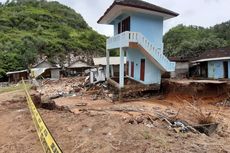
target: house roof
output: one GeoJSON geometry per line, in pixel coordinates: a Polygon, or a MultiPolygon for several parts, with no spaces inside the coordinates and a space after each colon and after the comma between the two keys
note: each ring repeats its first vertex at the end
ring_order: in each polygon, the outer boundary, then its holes
{"type": "MultiPolygon", "coordinates": [[[[100,58],[93,58],[94,64],[97,65],[105,65],[103,66],[107,65],[106,58],[107,57],[102,57],[100,58]]],[[[111,65],[119,65],[120,63],[120,57],[110,57],[110,62],[109,60],[110,64],[111,65]]],[[[124,57],[124,64],[126,64],[126,57],[124,57]]]]}
{"type": "MultiPolygon", "coordinates": [[[[138,12],[145,10],[149,11],[153,13],[153,12],[157,13],[156,15],[162,16],[166,19],[167,19],[178,16],[179,14],[170,10],[166,9],[156,5],[140,0],[114,0],[113,4],[108,8],[104,14],[98,21],[98,23],[106,23],[106,21],[103,21],[110,13],[114,14],[114,12],[112,10],[116,9],[116,6],[123,7],[120,11],[122,12],[124,9],[133,8],[135,8],[131,10],[134,11],[140,11],[138,12]]],[[[117,10],[116,13],[118,12],[117,10]]]]}
{"type": "Polygon", "coordinates": [[[230,46],[222,48],[208,50],[201,54],[198,58],[191,62],[194,62],[192,63],[199,62],[211,61],[218,60],[225,60],[230,59],[230,46]]]}
{"type": "Polygon", "coordinates": [[[82,60],[78,60],[70,64],[71,65],[67,67],[69,68],[80,68],[87,67],[91,67],[88,63],[82,60]]]}
{"type": "Polygon", "coordinates": [[[189,58],[179,57],[169,57],[169,60],[175,62],[189,62],[190,59],[189,58]]]}
{"type": "Polygon", "coordinates": [[[43,63],[48,63],[50,65],[49,68],[59,68],[61,67],[57,64],[53,64],[51,63],[46,59],[43,60],[32,66],[34,68],[36,68],[43,63]]]}
{"type": "Polygon", "coordinates": [[[15,71],[7,72],[6,75],[14,74],[27,72],[28,74],[28,70],[23,70],[19,71],[15,71]]]}

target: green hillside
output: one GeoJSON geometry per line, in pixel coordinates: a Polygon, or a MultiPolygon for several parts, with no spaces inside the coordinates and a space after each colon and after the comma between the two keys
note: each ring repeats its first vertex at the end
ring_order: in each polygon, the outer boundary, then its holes
{"type": "Polygon", "coordinates": [[[77,13],[72,9],[57,2],[48,2],[44,0],[17,0],[17,2],[13,1],[9,1],[4,4],[0,4],[0,77],[4,76],[6,71],[19,70],[25,68],[34,63],[39,56],[47,56],[52,61],[63,61],[69,53],[73,53],[77,55],[98,55],[96,56],[104,55],[105,51],[105,41],[106,37],[99,34],[91,28],[88,25],[84,20],[81,15],[77,13]]]}
{"type": "Polygon", "coordinates": [[[223,47],[230,45],[230,21],[222,23],[209,28],[205,28],[196,26],[189,26],[179,25],[173,28],[166,33],[164,37],[165,51],[166,55],[169,56],[174,56],[191,57],[195,57],[206,50],[214,48],[223,47]]]}

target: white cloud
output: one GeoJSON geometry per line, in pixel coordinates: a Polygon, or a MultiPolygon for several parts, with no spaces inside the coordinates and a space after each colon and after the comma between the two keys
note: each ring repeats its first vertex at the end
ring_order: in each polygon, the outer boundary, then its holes
{"type": "MultiPolygon", "coordinates": [[[[207,27],[215,25],[215,24],[230,20],[230,10],[229,8],[230,4],[230,0],[182,0],[145,0],[148,2],[161,6],[179,13],[180,14],[178,17],[165,21],[164,27],[164,31],[168,31],[171,28],[179,24],[191,25],[195,25],[207,27]]],[[[113,34],[113,27],[108,25],[101,25],[97,24],[97,20],[101,17],[108,7],[112,4],[113,0],[58,0],[59,2],[68,6],[74,9],[81,14],[90,26],[94,29],[100,33],[110,36],[113,34]]],[[[4,0],[0,0],[0,2],[4,0]]]]}

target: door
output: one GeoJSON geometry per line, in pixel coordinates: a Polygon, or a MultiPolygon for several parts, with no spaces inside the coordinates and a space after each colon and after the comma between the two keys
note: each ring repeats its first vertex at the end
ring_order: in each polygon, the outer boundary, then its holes
{"type": "Polygon", "coordinates": [[[200,65],[200,76],[204,78],[207,78],[208,76],[208,63],[206,62],[202,62],[200,65]]]}
{"type": "Polygon", "coordinates": [[[141,59],[140,73],[140,80],[144,81],[145,77],[145,59],[141,59]]]}
{"type": "Polygon", "coordinates": [[[129,61],[127,61],[126,68],[126,75],[129,76],[129,61]]]}
{"type": "Polygon", "coordinates": [[[121,32],[121,23],[118,23],[118,34],[122,33],[121,32]]]}
{"type": "Polygon", "coordinates": [[[224,61],[223,63],[224,69],[224,78],[228,78],[228,61],[224,61]]]}
{"type": "Polygon", "coordinates": [[[214,79],[215,77],[215,64],[212,62],[211,61],[208,65],[208,77],[214,79]]]}
{"type": "Polygon", "coordinates": [[[135,78],[134,77],[134,62],[131,62],[131,77],[135,78]]]}

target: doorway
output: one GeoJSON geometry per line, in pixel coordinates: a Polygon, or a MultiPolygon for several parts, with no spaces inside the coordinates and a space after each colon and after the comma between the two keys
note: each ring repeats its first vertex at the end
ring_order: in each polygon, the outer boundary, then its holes
{"type": "MultiPolygon", "coordinates": [[[[208,76],[208,63],[207,62],[204,62],[200,63],[200,77],[205,78],[209,77],[208,76]]],[[[214,74],[214,73],[213,72],[213,74],[214,74]]]]}
{"type": "Polygon", "coordinates": [[[228,61],[224,61],[223,63],[224,69],[224,78],[228,78],[228,61]]]}
{"type": "Polygon", "coordinates": [[[135,78],[134,77],[134,62],[131,62],[131,77],[135,78]]]}
{"type": "Polygon", "coordinates": [[[126,68],[126,75],[129,76],[129,61],[127,61],[126,68]]]}
{"type": "Polygon", "coordinates": [[[140,80],[144,81],[145,79],[145,59],[141,59],[140,73],[140,80]]]}

